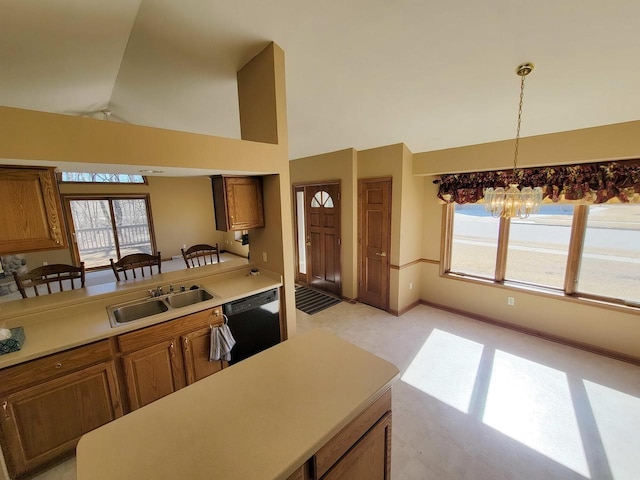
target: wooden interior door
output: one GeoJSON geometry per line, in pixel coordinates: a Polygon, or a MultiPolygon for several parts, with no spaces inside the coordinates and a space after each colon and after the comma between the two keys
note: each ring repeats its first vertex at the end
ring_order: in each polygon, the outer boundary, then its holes
{"type": "Polygon", "coordinates": [[[368,179],[359,181],[359,254],[360,258],[358,298],[360,302],[385,310],[389,309],[389,279],[390,275],[389,264],[390,233],[391,227],[391,179],[368,179]]]}
{"type": "Polygon", "coordinates": [[[340,198],[340,183],[305,186],[305,209],[307,242],[307,279],[310,286],[341,296],[341,263],[340,198]]]}

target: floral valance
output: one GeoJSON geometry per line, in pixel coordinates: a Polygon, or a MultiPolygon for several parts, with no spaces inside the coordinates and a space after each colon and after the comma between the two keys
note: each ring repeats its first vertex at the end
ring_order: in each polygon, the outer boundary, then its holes
{"type": "Polygon", "coordinates": [[[561,166],[528,168],[518,169],[514,181],[512,169],[499,171],[453,174],[442,175],[433,182],[439,185],[437,196],[445,202],[462,204],[479,202],[483,197],[485,188],[499,186],[506,187],[511,183],[517,183],[521,186],[542,187],[545,197],[555,202],[562,200],[578,200],[588,203],[603,203],[615,198],[624,203],[640,203],[640,160],[635,160],[608,162],[561,166]]]}

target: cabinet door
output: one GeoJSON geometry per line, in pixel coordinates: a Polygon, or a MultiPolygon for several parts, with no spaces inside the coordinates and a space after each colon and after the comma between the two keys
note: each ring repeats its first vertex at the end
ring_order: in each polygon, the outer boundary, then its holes
{"type": "Polygon", "coordinates": [[[264,217],[262,191],[262,179],[258,177],[230,177],[214,176],[212,180],[217,230],[228,231],[244,230],[264,227],[264,217]]]}
{"type": "Polygon", "coordinates": [[[379,480],[390,480],[391,442],[391,413],[389,412],[356,443],[332,468],[321,480],[347,480],[356,479],[379,480]]]}
{"type": "Polygon", "coordinates": [[[224,361],[209,361],[210,342],[211,334],[211,328],[208,326],[182,336],[182,341],[186,379],[187,386],[205,377],[215,373],[228,366],[228,362],[224,361]]]}
{"type": "Polygon", "coordinates": [[[180,352],[178,350],[179,346],[178,339],[171,339],[122,356],[123,359],[129,400],[131,409],[134,410],[176,391],[184,386],[183,364],[180,352]]]}
{"type": "Polygon", "coordinates": [[[40,384],[7,396],[1,399],[0,423],[2,430],[4,452],[9,472],[12,477],[28,472],[53,459],[73,452],[80,437],[84,434],[119,417],[123,414],[113,361],[108,361],[40,384]]]}
{"type": "Polygon", "coordinates": [[[53,169],[23,168],[0,168],[0,205],[3,205],[3,221],[0,230],[0,253],[12,253],[61,248],[65,247],[65,235],[63,231],[61,203],[53,169]]]}

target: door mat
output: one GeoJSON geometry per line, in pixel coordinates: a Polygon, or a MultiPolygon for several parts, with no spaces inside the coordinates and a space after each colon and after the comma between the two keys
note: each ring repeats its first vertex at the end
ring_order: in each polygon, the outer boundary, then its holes
{"type": "Polygon", "coordinates": [[[312,315],[316,313],[341,302],[342,300],[333,296],[305,287],[296,286],[295,294],[296,308],[308,314],[312,315]]]}

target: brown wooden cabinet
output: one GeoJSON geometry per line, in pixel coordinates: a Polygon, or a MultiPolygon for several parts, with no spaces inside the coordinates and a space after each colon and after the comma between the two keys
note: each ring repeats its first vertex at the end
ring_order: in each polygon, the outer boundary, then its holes
{"type": "Polygon", "coordinates": [[[312,457],[308,463],[310,472],[309,477],[314,480],[346,480],[357,479],[390,480],[391,444],[391,390],[387,390],[382,396],[339,432],[312,457]]]}
{"type": "Polygon", "coordinates": [[[148,404],[200,379],[217,372],[226,366],[226,362],[209,362],[209,346],[211,327],[222,323],[223,319],[220,306],[150,327],[119,336],[118,340],[123,362],[130,408],[134,410],[148,404]]]}
{"type": "Polygon", "coordinates": [[[114,363],[108,341],[103,341],[0,370],[0,404],[2,409],[0,413],[0,438],[10,476],[14,477],[33,471],[50,462],[73,452],[80,437],[84,434],[121,416],[123,412],[114,363]]]}
{"type": "Polygon", "coordinates": [[[54,169],[50,168],[15,167],[0,167],[0,204],[3,210],[3,216],[0,232],[0,254],[15,253],[61,248],[65,247],[65,240],[66,236],[64,231],[62,209],[54,169]]]}
{"type": "Polygon", "coordinates": [[[246,230],[264,227],[264,215],[261,177],[241,177],[213,176],[212,181],[216,225],[216,229],[222,231],[231,231],[246,230]]]}

